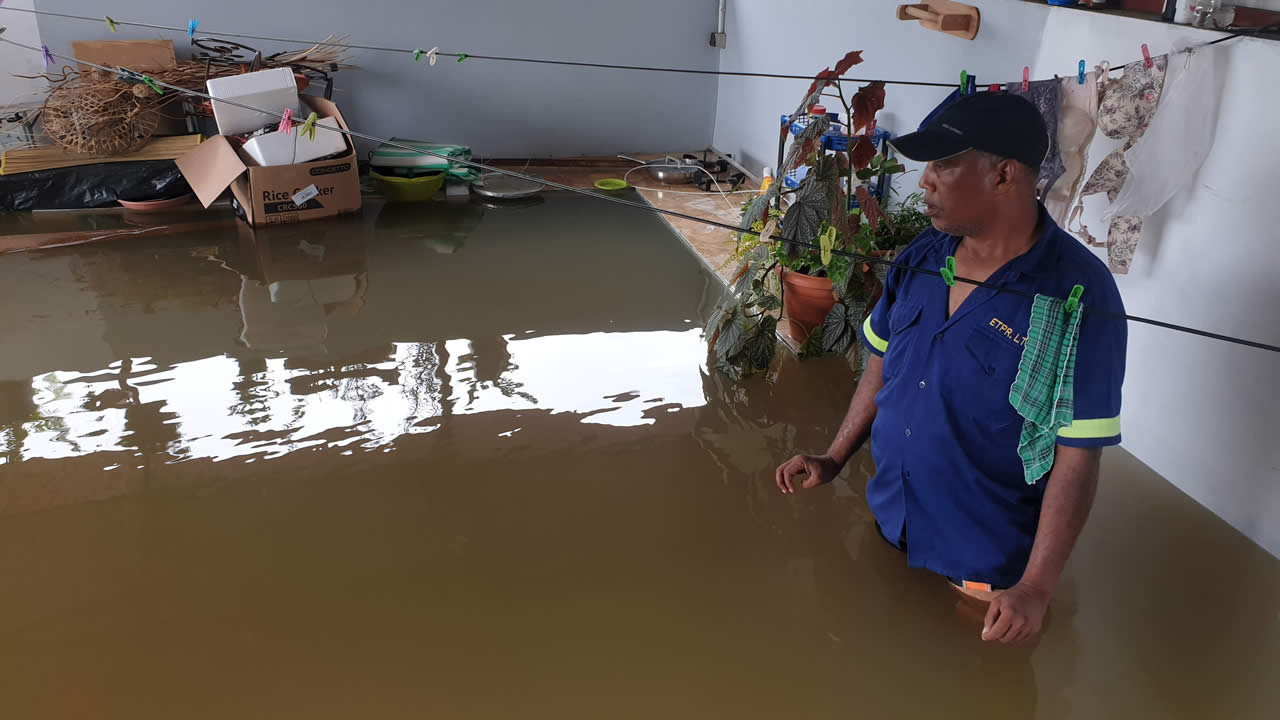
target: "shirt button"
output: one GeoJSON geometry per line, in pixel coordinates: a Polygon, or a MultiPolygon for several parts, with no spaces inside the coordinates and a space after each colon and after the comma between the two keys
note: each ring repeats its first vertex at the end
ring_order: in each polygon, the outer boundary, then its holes
{"type": "Polygon", "coordinates": [[[905,434],[905,436],[909,438],[911,435],[911,431],[910,429],[906,429],[905,434]]]}
{"type": "Polygon", "coordinates": [[[922,380],[921,382],[920,380],[919,386],[921,389],[925,389],[927,384],[926,381],[922,380]]]}

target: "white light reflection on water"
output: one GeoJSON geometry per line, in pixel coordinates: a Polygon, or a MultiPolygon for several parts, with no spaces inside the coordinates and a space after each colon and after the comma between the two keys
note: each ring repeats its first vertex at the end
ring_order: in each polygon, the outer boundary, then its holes
{"type": "Polygon", "coordinates": [[[167,454],[170,462],[194,458],[273,458],[311,447],[383,449],[403,434],[430,432],[448,422],[447,415],[528,409],[584,414],[583,422],[625,427],[654,423],[643,414],[657,403],[672,409],[705,405],[702,375],[705,352],[699,329],[687,330],[522,337],[514,334],[488,340],[453,339],[438,343],[395,343],[386,361],[323,367],[293,367],[283,358],[266,359],[264,369],[246,373],[234,357],[216,356],[159,368],[143,357],[93,373],[50,372],[31,380],[35,411],[29,421],[0,429],[0,455],[7,462],[35,458],[53,459],[116,451],[167,454]]]}

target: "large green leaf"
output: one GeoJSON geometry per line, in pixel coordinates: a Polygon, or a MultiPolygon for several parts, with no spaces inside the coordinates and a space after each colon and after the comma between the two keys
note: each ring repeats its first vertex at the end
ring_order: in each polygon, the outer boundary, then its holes
{"type": "Polygon", "coordinates": [[[756,276],[755,268],[748,261],[747,267],[741,268],[733,286],[732,290],[735,295],[741,295],[751,289],[756,276]]]}
{"type": "Polygon", "coordinates": [[[821,230],[821,226],[830,211],[830,198],[835,185],[835,176],[829,169],[829,163],[822,163],[819,167],[804,178],[798,186],[792,202],[783,218],[781,225],[782,236],[789,241],[812,243],[821,230]]]}
{"type": "Polygon", "coordinates": [[[772,362],[776,341],[772,333],[764,332],[762,328],[746,347],[746,360],[750,363],[751,371],[759,371],[767,369],[772,362]]]}
{"type": "Polygon", "coordinates": [[[841,348],[847,349],[850,342],[848,337],[849,333],[847,318],[847,308],[843,303],[837,302],[832,307],[825,319],[823,326],[823,352],[842,352],[841,348]]]}
{"type": "Polygon", "coordinates": [[[780,172],[784,173],[794,169],[804,162],[806,157],[817,149],[819,140],[830,129],[830,120],[825,116],[820,116],[812,119],[793,140],[780,172]]]}
{"type": "Polygon", "coordinates": [[[705,327],[704,334],[707,337],[712,337],[719,331],[724,323],[729,317],[728,313],[724,307],[720,306],[715,309],[712,314],[705,327]]]}
{"type": "Polygon", "coordinates": [[[781,300],[767,291],[763,291],[754,297],[752,304],[757,306],[766,311],[779,309],[781,306],[781,300]]]}
{"type": "Polygon", "coordinates": [[[801,359],[807,359],[819,356],[823,354],[822,348],[824,339],[824,330],[822,326],[818,326],[812,330],[800,348],[798,354],[801,359]]]}
{"type": "Polygon", "coordinates": [[[725,360],[718,360],[715,365],[716,369],[728,377],[735,382],[740,380],[742,376],[741,371],[731,363],[725,360]]]}
{"type": "Polygon", "coordinates": [[[723,327],[715,347],[718,358],[722,360],[730,360],[741,351],[751,336],[746,318],[739,312],[735,312],[730,322],[723,327]]]}

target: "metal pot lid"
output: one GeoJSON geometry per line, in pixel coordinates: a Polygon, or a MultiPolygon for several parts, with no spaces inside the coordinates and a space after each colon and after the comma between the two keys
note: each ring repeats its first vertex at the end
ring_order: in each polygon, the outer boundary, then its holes
{"type": "Polygon", "coordinates": [[[511,176],[494,173],[487,174],[478,182],[473,185],[472,190],[482,196],[498,199],[512,199],[527,198],[535,195],[544,189],[546,185],[511,176]]]}

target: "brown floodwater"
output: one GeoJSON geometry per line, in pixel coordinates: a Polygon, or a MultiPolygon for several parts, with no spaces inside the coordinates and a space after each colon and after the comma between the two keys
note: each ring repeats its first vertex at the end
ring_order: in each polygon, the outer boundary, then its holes
{"type": "Polygon", "coordinates": [[[15,718],[783,718],[1206,718],[1280,718],[1280,563],[1121,450],[1107,451],[1098,501],[1035,649],[984,645],[980,617],[940,578],[915,570],[877,538],[862,493],[873,462],[863,451],[834,485],[788,498],[773,488],[772,468],[796,449],[823,449],[843,414],[854,380],[843,360],[784,361],[768,376],[734,386],[707,372],[699,329],[722,285],[658,218],[587,199],[548,193],[542,202],[506,207],[369,208],[357,219],[253,231],[245,227],[0,256],[0,715],[15,718]]]}

